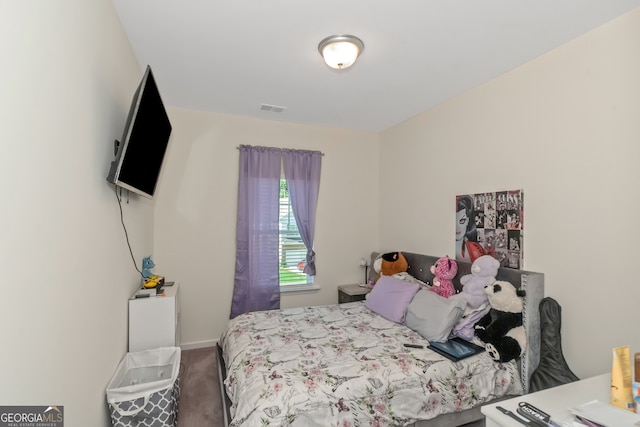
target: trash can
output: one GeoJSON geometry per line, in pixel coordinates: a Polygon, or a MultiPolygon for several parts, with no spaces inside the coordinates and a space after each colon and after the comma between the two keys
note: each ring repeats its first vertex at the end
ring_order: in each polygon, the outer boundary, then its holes
{"type": "Polygon", "coordinates": [[[113,427],[175,427],[177,423],[179,397],[180,393],[179,378],[181,351],[180,347],[168,347],[127,353],[119,365],[107,388],[106,393],[113,427]]]}

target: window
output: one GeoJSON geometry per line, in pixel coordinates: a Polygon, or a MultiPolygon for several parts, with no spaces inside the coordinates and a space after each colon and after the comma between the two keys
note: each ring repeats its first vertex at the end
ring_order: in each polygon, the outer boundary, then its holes
{"type": "Polygon", "coordinates": [[[307,250],[298,230],[291,205],[286,179],[280,179],[279,220],[279,282],[281,291],[308,289],[313,285],[313,276],[306,275],[303,271],[305,264],[307,250]]]}
{"type": "Polygon", "coordinates": [[[236,227],[236,270],[230,319],[247,312],[280,308],[280,299],[282,291],[316,289],[311,278],[302,272],[305,268],[311,276],[316,274],[315,253],[312,249],[314,239],[315,215],[319,190],[322,152],[317,151],[256,147],[241,145],[239,163],[238,205],[236,227]],[[303,240],[310,243],[308,251],[309,259],[301,251],[303,240]],[[297,229],[292,211],[300,218],[301,228],[297,229]],[[279,211],[281,199],[284,208],[281,216],[279,211]]]}

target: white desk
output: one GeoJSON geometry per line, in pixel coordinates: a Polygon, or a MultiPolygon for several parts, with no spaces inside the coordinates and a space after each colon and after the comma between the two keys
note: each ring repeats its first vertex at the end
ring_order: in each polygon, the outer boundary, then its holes
{"type": "Polygon", "coordinates": [[[554,422],[561,424],[574,418],[568,408],[579,406],[592,400],[599,400],[607,404],[610,400],[611,374],[609,373],[526,395],[517,397],[481,407],[481,412],[486,416],[486,427],[523,427],[520,423],[497,410],[495,406],[501,406],[517,414],[518,403],[524,401],[549,414],[554,422]]]}

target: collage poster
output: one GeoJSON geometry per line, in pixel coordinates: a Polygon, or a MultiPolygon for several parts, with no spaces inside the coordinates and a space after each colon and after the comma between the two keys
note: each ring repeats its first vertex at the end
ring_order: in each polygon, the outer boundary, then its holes
{"type": "Polygon", "coordinates": [[[456,196],[456,261],[465,261],[472,262],[481,255],[490,255],[498,259],[502,267],[518,269],[523,269],[523,190],[506,191],[463,195],[456,196]]]}

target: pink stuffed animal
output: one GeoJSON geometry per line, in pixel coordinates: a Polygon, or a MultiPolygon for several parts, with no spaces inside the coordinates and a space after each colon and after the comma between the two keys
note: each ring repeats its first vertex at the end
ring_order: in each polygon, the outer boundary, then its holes
{"type": "Polygon", "coordinates": [[[433,286],[429,289],[441,296],[447,298],[455,294],[455,289],[452,280],[456,275],[458,270],[457,264],[455,260],[451,259],[447,256],[437,259],[437,262],[430,269],[431,273],[435,275],[433,282],[433,286]]]}

